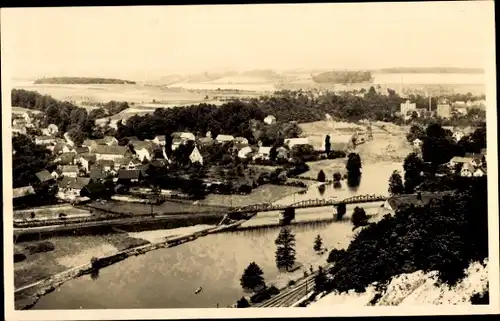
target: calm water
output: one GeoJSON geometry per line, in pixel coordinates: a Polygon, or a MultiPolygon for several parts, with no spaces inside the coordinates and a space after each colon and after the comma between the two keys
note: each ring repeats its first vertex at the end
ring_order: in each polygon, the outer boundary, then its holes
{"type": "MultiPolygon", "coordinates": [[[[53,292],[41,298],[33,309],[72,309],[127,308],[206,308],[231,305],[243,294],[239,282],[242,273],[250,262],[254,261],[264,270],[264,276],[268,283],[283,282],[288,276],[277,271],[274,260],[275,240],[279,232],[279,228],[273,227],[247,230],[206,236],[192,242],[168,249],[162,249],[131,258],[101,270],[97,278],[92,278],[88,275],[69,281],[53,292]],[[200,285],[204,290],[195,296],[194,292],[200,285]]],[[[311,222],[292,226],[296,239],[297,261],[307,266],[321,263],[312,250],[313,241],[317,234],[321,235],[327,248],[347,246],[353,228],[348,219],[351,211],[348,206],[347,220],[342,222],[311,222]]],[[[340,199],[354,195],[365,194],[387,194],[388,178],[394,169],[401,170],[401,165],[393,163],[380,163],[369,166],[364,165],[361,184],[356,191],[344,187],[337,189],[332,186],[327,186],[322,196],[317,187],[311,187],[306,194],[295,194],[295,202],[303,199],[336,197],[340,199]]],[[[333,218],[333,208],[315,208],[298,210],[295,221],[302,222],[315,218],[333,218]]],[[[245,225],[254,225],[265,224],[277,220],[276,213],[260,213],[245,225]]],[[[380,204],[373,203],[364,206],[368,213],[377,213],[380,204]]],[[[282,199],[277,203],[293,203],[294,195],[282,199]]]]}

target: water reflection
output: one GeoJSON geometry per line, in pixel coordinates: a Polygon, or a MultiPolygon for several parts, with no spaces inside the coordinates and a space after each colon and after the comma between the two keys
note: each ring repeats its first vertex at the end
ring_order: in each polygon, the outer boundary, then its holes
{"type": "Polygon", "coordinates": [[[94,281],[98,279],[99,275],[99,269],[96,269],[92,271],[90,275],[90,278],[94,281]]]}
{"type": "Polygon", "coordinates": [[[333,185],[334,189],[338,189],[342,188],[342,185],[340,181],[337,181],[333,183],[333,185]]]}
{"type": "Polygon", "coordinates": [[[316,188],[318,188],[318,193],[319,191],[320,196],[323,196],[326,190],[326,186],[323,184],[321,185],[320,185],[316,188]]]}

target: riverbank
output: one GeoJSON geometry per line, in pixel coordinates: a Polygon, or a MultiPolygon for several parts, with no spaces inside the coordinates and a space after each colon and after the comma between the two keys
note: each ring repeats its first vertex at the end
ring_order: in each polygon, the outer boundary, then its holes
{"type": "Polygon", "coordinates": [[[15,266],[15,308],[19,310],[30,309],[41,296],[51,292],[64,283],[70,280],[93,272],[90,262],[91,258],[97,257],[104,267],[121,261],[131,256],[143,254],[161,248],[176,246],[185,242],[194,240],[211,232],[221,232],[227,229],[232,229],[242,221],[225,226],[206,225],[175,229],[152,237],[145,232],[141,233],[128,233],[124,231],[112,236],[102,236],[103,239],[94,239],[90,241],[95,244],[102,243],[91,248],[85,247],[75,256],[68,255],[68,251],[75,250],[68,244],[83,244],[66,238],[66,247],[60,246],[65,243],[57,243],[59,251],[55,252],[37,253],[53,255],[51,260],[41,260],[41,256],[32,258],[28,264],[32,269],[15,266]],[[26,284],[28,280],[34,283],[26,284]],[[104,243],[105,239],[110,243],[104,243]],[[140,239],[144,242],[136,242],[140,239]],[[70,269],[67,265],[73,265],[70,269]],[[45,273],[35,273],[41,271],[45,273]],[[32,268],[36,265],[36,269],[32,268]]]}

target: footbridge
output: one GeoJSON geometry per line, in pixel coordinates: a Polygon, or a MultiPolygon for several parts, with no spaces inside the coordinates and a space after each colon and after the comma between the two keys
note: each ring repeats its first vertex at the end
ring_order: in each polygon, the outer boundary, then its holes
{"type": "Polygon", "coordinates": [[[238,213],[259,212],[280,211],[289,208],[299,209],[320,207],[335,206],[342,204],[348,205],[352,204],[369,203],[374,202],[383,201],[387,200],[388,196],[372,195],[363,195],[355,196],[341,200],[333,199],[314,199],[301,201],[293,204],[287,205],[282,205],[267,203],[259,204],[255,204],[239,208],[234,212],[238,213]]]}

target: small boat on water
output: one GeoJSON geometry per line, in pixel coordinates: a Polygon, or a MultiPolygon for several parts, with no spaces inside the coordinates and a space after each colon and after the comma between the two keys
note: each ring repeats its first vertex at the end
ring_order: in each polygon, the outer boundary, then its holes
{"type": "Polygon", "coordinates": [[[202,291],[202,287],[198,287],[200,288],[196,289],[195,294],[197,294],[201,292],[202,291]]]}

